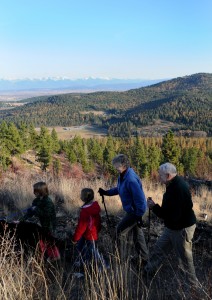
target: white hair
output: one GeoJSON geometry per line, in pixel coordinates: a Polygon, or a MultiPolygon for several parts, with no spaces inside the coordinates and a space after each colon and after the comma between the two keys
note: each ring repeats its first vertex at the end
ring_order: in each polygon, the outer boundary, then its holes
{"type": "Polygon", "coordinates": [[[166,163],[165,163],[161,165],[160,164],[159,171],[160,171],[165,174],[177,175],[177,171],[175,166],[172,164],[168,162],[166,163]]]}

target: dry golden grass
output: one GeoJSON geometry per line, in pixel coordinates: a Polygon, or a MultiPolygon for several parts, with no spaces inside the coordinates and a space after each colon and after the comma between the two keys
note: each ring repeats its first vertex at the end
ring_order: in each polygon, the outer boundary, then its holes
{"type": "MultiPolygon", "coordinates": [[[[74,275],[75,270],[72,264],[64,266],[58,269],[46,265],[39,255],[29,255],[25,260],[20,250],[19,256],[14,248],[14,241],[5,237],[0,241],[0,299],[11,300],[28,300],[40,299],[49,300],[53,299],[58,300],[66,300],[70,299],[77,300],[129,300],[146,299],[150,300],[165,299],[197,299],[194,293],[187,297],[178,280],[178,275],[172,265],[172,261],[167,268],[169,282],[167,283],[163,276],[163,273],[159,273],[147,289],[144,284],[141,274],[139,272],[139,261],[136,267],[131,261],[132,253],[129,244],[125,255],[126,259],[121,260],[118,254],[114,249],[114,245],[108,234],[101,237],[101,247],[107,250],[108,256],[110,263],[110,268],[108,270],[103,264],[100,269],[93,266],[85,271],[83,279],[76,279],[74,275]]],[[[32,185],[38,181],[44,181],[48,184],[51,198],[54,200],[59,198],[64,199],[67,211],[75,218],[77,217],[78,208],[82,205],[80,198],[81,189],[85,187],[89,187],[93,189],[95,193],[95,197],[99,202],[104,214],[104,207],[97,192],[100,187],[107,189],[112,185],[102,179],[91,180],[93,181],[62,178],[55,181],[52,177],[47,174],[33,175],[25,172],[22,176],[13,174],[8,175],[1,182],[0,194],[1,208],[4,209],[5,214],[11,214],[11,206],[13,206],[13,211],[21,210],[30,205],[34,197],[32,189],[32,185]]],[[[202,214],[206,212],[208,216],[207,223],[211,225],[212,219],[212,195],[207,189],[202,188],[199,195],[193,195],[194,209],[199,221],[203,221],[202,214]]],[[[151,197],[160,204],[164,190],[164,186],[147,181],[143,181],[144,190],[147,197],[151,197]]],[[[105,197],[107,208],[109,215],[118,215],[123,212],[119,197],[105,197]]],[[[204,279],[203,297],[198,299],[210,299],[210,292],[211,272],[203,275],[204,279]]],[[[199,273],[204,273],[204,267],[207,262],[209,249],[205,249],[203,244],[201,252],[201,257],[198,263],[199,273]]]]}
{"type": "MultiPolygon", "coordinates": [[[[0,196],[0,208],[3,209],[6,216],[9,212],[8,210],[13,202],[15,211],[15,207],[21,210],[29,206],[34,198],[32,187],[35,182],[39,181],[43,181],[47,182],[52,200],[58,199],[58,197],[65,200],[64,201],[65,206],[68,211],[75,213],[82,204],[80,198],[80,193],[82,188],[89,187],[93,189],[95,194],[95,198],[100,204],[103,210],[102,200],[98,193],[99,186],[105,189],[107,189],[114,185],[102,179],[98,179],[90,181],[85,179],[80,180],[78,179],[69,179],[62,177],[56,181],[50,176],[47,174],[39,174],[31,176],[31,174],[26,172],[21,176],[14,174],[10,174],[10,176],[4,178],[1,183],[0,196]]],[[[205,219],[205,215],[207,215],[207,220],[208,224],[212,224],[212,193],[205,187],[201,187],[197,195],[193,195],[194,212],[196,213],[197,219],[201,221],[205,219]]],[[[163,185],[145,180],[143,182],[143,186],[146,197],[152,197],[156,203],[161,204],[163,195],[165,188],[163,185]]],[[[105,197],[105,204],[106,202],[108,212],[113,215],[118,214],[122,209],[121,201],[117,195],[113,197],[105,197]]]]}
{"type": "MultiPolygon", "coordinates": [[[[70,299],[79,300],[129,300],[133,299],[137,300],[178,299],[211,299],[205,287],[202,288],[202,298],[196,298],[195,291],[189,290],[186,295],[178,280],[177,273],[172,267],[172,263],[170,263],[169,270],[169,284],[166,288],[166,283],[159,273],[152,280],[148,289],[144,283],[139,268],[139,261],[136,267],[131,262],[129,253],[127,253],[127,259],[121,260],[119,256],[116,252],[110,256],[110,269],[106,268],[103,264],[97,265],[93,264],[89,267],[85,266],[83,279],[76,279],[73,266],[70,266],[70,275],[64,280],[64,273],[62,268],[56,268],[51,265],[46,265],[44,261],[37,256],[28,256],[25,260],[22,254],[18,256],[14,249],[14,242],[6,237],[2,240],[0,255],[0,299],[11,300],[15,300],[19,299],[24,300],[66,300],[70,299]],[[157,288],[153,287],[157,281],[157,288]]],[[[108,243],[108,250],[111,250],[112,245],[108,243]]]]}
{"type": "Polygon", "coordinates": [[[200,189],[198,194],[193,196],[194,209],[199,220],[203,220],[206,219],[208,223],[212,224],[212,193],[205,187],[203,187],[200,189]]]}
{"type": "Polygon", "coordinates": [[[21,299],[48,299],[49,294],[47,280],[45,275],[42,261],[39,262],[36,257],[29,256],[26,262],[21,252],[19,253],[14,249],[15,245],[14,240],[5,235],[1,241],[0,256],[0,276],[1,280],[0,289],[0,299],[10,300],[21,299]]]}
{"type": "MultiPolygon", "coordinates": [[[[36,254],[25,257],[22,252],[18,253],[15,249],[15,244],[14,240],[5,235],[3,239],[1,239],[0,256],[0,299],[9,300],[15,300],[19,299],[24,300],[37,300],[44,299],[48,300],[52,299],[59,300],[65,300],[67,298],[62,287],[62,278],[60,270],[45,262],[40,255],[39,250],[36,254]]],[[[68,288],[66,288],[66,292],[69,293],[73,286],[73,281],[70,279],[68,288]]]]}

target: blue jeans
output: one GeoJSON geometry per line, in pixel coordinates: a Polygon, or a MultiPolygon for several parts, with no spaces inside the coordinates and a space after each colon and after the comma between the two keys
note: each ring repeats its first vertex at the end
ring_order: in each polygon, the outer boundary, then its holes
{"type": "Polygon", "coordinates": [[[77,249],[79,254],[79,261],[82,263],[89,263],[93,261],[97,262],[101,260],[101,257],[97,248],[94,240],[87,240],[83,237],[78,241],[77,245],[77,249]]]}

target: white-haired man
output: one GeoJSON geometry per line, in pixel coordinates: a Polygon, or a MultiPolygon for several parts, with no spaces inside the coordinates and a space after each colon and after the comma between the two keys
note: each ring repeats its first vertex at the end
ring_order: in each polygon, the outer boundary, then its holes
{"type": "Polygon", "coordinates": [[[156,243],[149,261],[144,270],[149,274],[153,274],[161,264],[165,257],[169,254],[171,249],[174,249],[179,262],[179,266],[185,273],[189,283],[196,286],[198,283],[193,262],[192,247],[192,240],[196,226],[196,218],[192,208],[193,206],[191,195],[188,185],[181,177],[177,175],[176,167],[170,163],[164,163],[159,168],[159,175],[161,183],[166,184],[166,190],[163,196],[162,205],[160,206],[154,202],[151,198],[146,199],[148,206],[158,217],[163,219],[165,227],[163,233],[156,243]]]}

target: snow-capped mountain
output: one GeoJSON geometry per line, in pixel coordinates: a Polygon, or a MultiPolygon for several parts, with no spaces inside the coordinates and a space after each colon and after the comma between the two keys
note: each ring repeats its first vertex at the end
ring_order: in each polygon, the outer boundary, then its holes
{"type": "Polygon", "coordinates": [[[135,79],[119,79],[99,78],[95,78],[89,77],[87,78],[78,79],[58,78],[51,78],[29,79],[18,79],[14,80],[4,79],[0,79],[0,91],[14,91],[50,89],[57,89],[64,90],[62,89],[76,90],[74,91],[81,90],[97,90],[95,91],[104,90],[114,90],[112,91],[121,90],[126,90],[134,88],[137,88],[149,85],[163,81],[164,80],[157,80],[135,79]]]}

